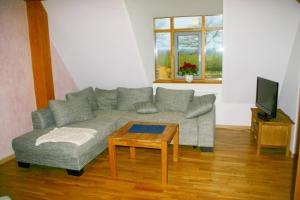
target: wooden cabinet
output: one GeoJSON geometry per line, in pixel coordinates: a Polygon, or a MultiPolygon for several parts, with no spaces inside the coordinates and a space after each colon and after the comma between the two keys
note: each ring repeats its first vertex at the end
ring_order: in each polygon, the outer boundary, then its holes
{"type": "Polygon", "coordinates": [[[257,142],[257,155],[260,155],[260,151],[262,147],[280,148],[284,147],[286,150],[286,156],[289,156],[291,128],[293,124],[293,121],[280,109],[277,110],[277,114],[276,118],[272,119],[269,121],[265,121],[261,119],[259,119],[257,115],[260,110],[257,108],[251,108],[252,115],[251,122],[251,132],[254,136],[257,142]]]}

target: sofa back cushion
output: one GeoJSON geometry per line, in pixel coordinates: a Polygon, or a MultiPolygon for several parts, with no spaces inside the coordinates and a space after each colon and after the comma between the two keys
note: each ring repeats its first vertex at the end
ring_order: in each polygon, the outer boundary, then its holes
{"type": "Polygon", "coordinates": [[[51,108],[44,108],[32,112],[31,114],[33,127],[35,129],[41,129],[49,127],[55,125],[55,120],[53,115],[50,109],[51,108]]]}
{"type": "Polygon", "coordinates": [[[80,97],[87,98],[89,103],[90,104],[93,111],[97,110],[98,108],[97,98],[96,97],[94,91],[92,87],[87,87],[89,88],[86,88],[82,90],[77,92],[71,93],[66,94],[66,98],[67,100],[75,97],[80,97]]]}
{"type": "Polygon", "coordinates": [[[193,99],[194,94],[194,90],[175,90],[158,87],[156,90],[156,94],[155,103],[159,111],[169,111],[182,112],[186,112],[187,109],[189,104],[193,99]]]}
{"type": "Polygon", "coordinates": [[[107,110],[116,109],[117,105],[117,90],[106,90],[95,88],[95,93],[98,105],[98,109],[101,110],[107,110]]]}
{"type": "Polygon", "coordinates": [[[49,106],[52,112],[57,126],[59,127],[72,123],[88,120],[96,117],[95,116],[95,115],[91,108],[91,107],[87,99],[87,98],[82,97],[78,97],[76,98],[72,98],[66,101],[64,100],[52,100],[49,102],[49,106]]]}
{"type": "Polygon", "coordinates": [[[131,110],[135,110],[134,105],[135,103],[139,102],[143,102],[148,101],[152,102],[153,96],[153,91],[152,87],[138,88],[124,88],[120,87],[118,88],[117,89],[117,109],[120,110],[127,110],[127,111],[131,110]]]}

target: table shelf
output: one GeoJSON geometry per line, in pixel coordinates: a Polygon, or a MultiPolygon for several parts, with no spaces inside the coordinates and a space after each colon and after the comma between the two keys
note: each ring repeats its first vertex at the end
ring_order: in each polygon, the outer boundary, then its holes
{"type": "Polygon", "coordinates": [[[269,121],[265,121],[259,118],[258,119],[258,114],[261,110],[257,108],[251,108],[252,115],[251,120],[251,128],[250,130],[254,137],[257,143],[257,155],[260,155],[261,151],[261,148],[269,148],[267,147],[276,148],[285,148],[286,150],[286,156],[289,156],[290,152],[289,150],[290,148],[290,140],[291,128],[293,124],[293,121],[280,109],[277,110],[277,113],[276,118],[274,118],[269,121]]]}

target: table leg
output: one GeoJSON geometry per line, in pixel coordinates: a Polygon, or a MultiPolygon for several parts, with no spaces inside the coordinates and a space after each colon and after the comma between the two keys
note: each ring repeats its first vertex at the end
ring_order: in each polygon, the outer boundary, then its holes
{"type": "Polygon", "coordinates": [[[110,176],[111,174],[112,178],[116,178],[117,174],[116,169],[116,156],[115,145],[112,138],[110,136],[109,139],[109,156],[110,172],[110,176]]]}
{"type": "Polygon", "coordinates": [[[165,185],[167,184],[168,180],[168,158],[167,160],[168,148],[167,150],[168,145],[166,141],[164,141],[162,142],[161,155],[161,174],[162,184],[165,185]]]}
{"type": "Polygon", "coordinates": [[[288,126],[287,139],[286,152],[286,156],[289,157],[290,155],[290,140],[291,126],[288,126]]]}
{"type": "Polygon", "coordinates": [[[259,157],[261,149],[261,144],[262,130],[262,126],[260,122],[259,124],[259,128],[257,136],[257,151],[256,153],[259,157]]]}
{"type": "Polygon", "coordinates": [[[130,147],[130,158],[133,159],[136,157],[136,148],[134,147],[130,147]]]}
{"type": "Polygon", "coordinates": [[[177,162],[178,161],[179,147],[179,130],[177,126],[176,131],[176,132],[173,138],[173,161],[177,162]]]}
{"type": "Polygon", "coordinates": [[[259,157],[260,153],[260,148],[261,150],[260,144],[257,144],[257,152],[256,153],[259,157]]]}

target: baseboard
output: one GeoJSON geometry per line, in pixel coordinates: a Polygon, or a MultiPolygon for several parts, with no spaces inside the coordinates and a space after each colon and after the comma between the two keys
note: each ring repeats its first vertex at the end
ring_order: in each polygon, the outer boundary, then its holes
{"type": "Polygon", "coordinates": [[[227,129],[239,131],[248,131],[250,130],[250,126],[246,126],[234,125],[216,125],[216,128],[223,129],[227,129]]]}
{"type": "Polygon", "coordinates": [[[15,158],[15,154],[11,154],[13,155],[10,155],[0,160],[0,165],[4,164],[9,161],[15,158]]]}

